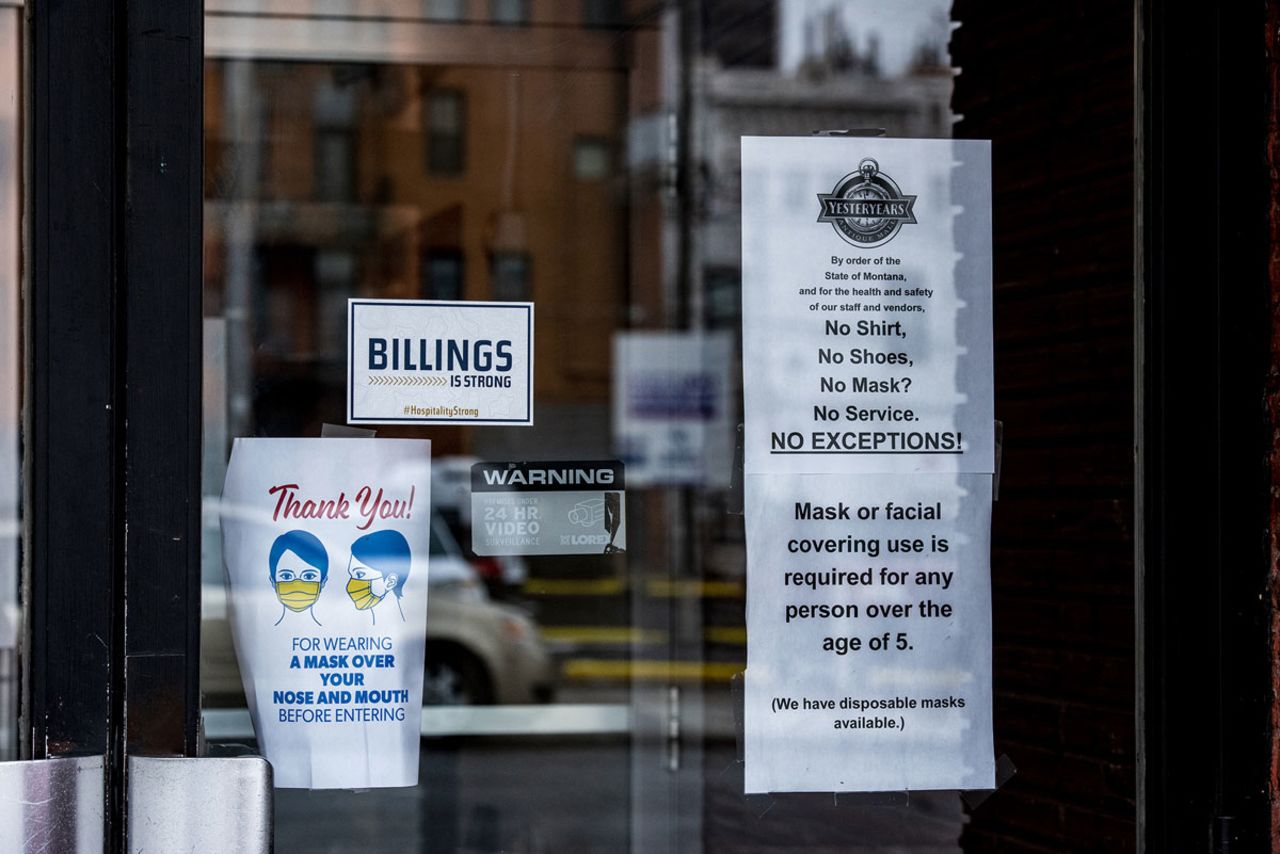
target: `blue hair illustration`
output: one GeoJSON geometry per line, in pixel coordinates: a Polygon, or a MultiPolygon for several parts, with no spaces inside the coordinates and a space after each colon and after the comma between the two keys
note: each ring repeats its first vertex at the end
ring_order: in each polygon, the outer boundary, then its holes
{"type": "Polygon", "coordinates": [[[275,584],[277,567],[280,559],[286,551],[292,551],[307,564],[320,570],[322,584],[327,578],[329,563],[328,554],[322,542],[311,533],[301,530],[292,530],[280,535],[274,542],[269,553],[269,569],[271,582],[275,584]]]}
{"type": "Polygon", "coordinates": [[[411,571],[411,554],[409,545],[406,539],[400,532],[393,530],[384,530],[367,534],[354,541],[351,547],[352,557],[365,565],[382,573],[384,577],[395,574],[397,581],[391,591],[398,597],[403,596],[403,589],[411,571]]]}

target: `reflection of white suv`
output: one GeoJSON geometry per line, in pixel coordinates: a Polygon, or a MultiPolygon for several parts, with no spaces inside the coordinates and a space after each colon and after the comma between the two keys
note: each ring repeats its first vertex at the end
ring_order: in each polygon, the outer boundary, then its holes
{"type": "Polygon", "coordinates": [[[431,470],[431,498],[433,506],[448,516],[452,516],[459,524],[470,527],[471,522],[471,469],[473,465],[482,461],[478,457],[468,456],[447,456],[434,459],[431,470]]]}
{"type": "Polygon", "coordinates": [[[437,514],[433,514],[429,575],[428,620],[425,657],[424,704],[521,703],[550,701],[553,691],[553,665],[540,639],[537,627],[520,609],[491,601],[455,539],[437,514]],[[442,574],[436,572],[437,560],[442,574]]]}
{"type": "MultiPolygon", "coordinates": [[[[494,703],[515,704],[550,701],[553,691],[553,670],[551,661],[540,640],[536,625],[521,610],[489,601],[487,593],[442,519],[433,513],[428,574],[429,593],[428,600],[423,704],[428,705],[449,705],[494,703]]],[[[205,583],[202,587],[202,613],[201,686],[209,706],[243,706],[245,697],[226,613],[225,585],[205,583]]]]}
{"type": "Polygon", "coordinates": [[[471,553],[469,546],[471,535],[471,467],[482,460],[472,456],[448,456],[433,460],[431,497],[433,508],[439,512],[463,548],[463,552],[489,589],[497,595],[508,593],[522,586],[528,577],[528,566],[524,558],[515,555],[497,556],[478,556],[471,553]]]}

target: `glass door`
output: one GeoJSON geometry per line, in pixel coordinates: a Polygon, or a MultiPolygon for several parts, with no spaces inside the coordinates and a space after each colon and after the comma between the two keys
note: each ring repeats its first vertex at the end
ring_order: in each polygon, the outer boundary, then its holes
{"type": "MultiPolygon", "coordinates": [[[[647,588],[665,582],[664,497],[659,489],[628,507],[630,531],[649,522],[654,538],[634,535],[612,556],[479,554],[472,542],[484,520],[472,516],[471,468],[482,461],[612,460],[611,401],[613,338],[630,324],[637,263],[651,264],[662,226],[655,185],[643,211],[632,199],[626,142],[638,90],[655,100],[660,88],[652,58],[645,81],[630,67],[633,38],[662,47],[657,20],[629,33],[610,4],[396,4],[364,7],[208,4],[205,121],[204,493],[211,508],[222,491],[231,444],[238,437],[334,437],[344,423],[349,299],[532,302],[536,307],[533,427],[377,426],[377,438],[431,439],[431,540],[419,782],[417,787],[359,794],[281,789],[275,796],[279,851],[656,850],[646,839],[671,840],[668,745],[668,608],[650,608],[647,588]]],[[[202,684],[206,733],[213,742],[253,739],[227,611],[217,512],[206,512],[203,560],[202,684]]],[[[657,268],[651,269],[646,298],[658,307],[657,268]]]]}
{"type": "MultiPolygon", "coordinates": [[[[1222,51],[1213,74],[1171,49],[1248,43],[1249,15],[1139,11],[1113,5],[1012,11],[958,0],[886,5],[867,0],[252,0],[0,3],[0,330],[11,333],[0,353],[0,760],[71,762],[84,827],[41,812],[65,777],[18,786],[4,804],[0,849],[130,850],[151,831],[151,850],[248,850],[246,826],[281,851],[539,851],[1133,850],[1137,838],[1245,840],[1261,826],[1268,685],[1263,540],[1266,504],[1256,414],[1267,356],[1263,215],[1253,216],[1266,177],[1246,155],[1201,170],[1212,224],[1170,206],[1193,164],[1263,132],[1241,111],[1218,109],[1229,83],[1263,79],[1247,50],[1222,51]],[[741,386],[764,361],[742,338],[742,137],[991,137],[996,416],[1008,422],[992,526],[992,684],[1002,789],[986,801],[956,792],[745,795],[742,723],[746,579],[741,386]],[[366,669],[413,657],[413,703],[398,699],[415,768],[398,786],[268,787],[264,762],[256,778],[203,782],[201,770],[273,750],[273,723],[251,714],[253,646],[237,638],[237,620],[261,601],[287,626],[323,625],[339,606],[379,627],[414,608],[405,588],[427,592],[421,631],[398,648],[357,648],[366,669]],[[388,302],[529,310],[531,425],[356,420],[353,356],[426,364],[410,334],[358,335],[352,307],[388,302]],[[229,525],[236,448],[295,440],[334,449],[432,443],[419,504],[379,504],[430,558],[423,573],[387,543],[349,539],[321,558],[310,532],[347,501],[281,503],[275,512],[302,519],[256,558],[250,598],[227,581],[241,566],[229,525]],[[532,521],[513,478],[537,471],[619,485],[558,503],[555,550],[529,548],[532,521]],[[27,828],[96,830],[64,844],[27,828]],[[209,845],[177,841],[204,829],[209,845]],[[168,785],[174,767],[198,773],[168,785]]],[[[296,658],[338,696],[370,687],[311,649],[296,658]]],[[[828,211],[786,174],[773,184],[780,205],[828,211]]],[[[288,721],[325,713],[280,690],[288,721]]],[[[372,758],[368,745],[342,743],[333,754],[372,758]]]]}
{"type": "MultiPolygon", "coordinates": [[[[432,547],[419,786],[361,794],[280,789],[276,799],[277,843],[281,851],[736,851],[749,840],[731,819],[757,808],[742,799],[739,677],[745,666],[745,554],[737,446],[741,412],[738,140],[743,134],[807,134],[836,127],[883,127],[893,136],[946,136],[950,130],[946,3],[932,3],[861,34],[843,12],[798,4],[529,2],[327,4],[219,0],[206,4],[204,243],[204,484],[202,670],[205,733],[213,742],[251,742],[254,736],[231,634],[217,508],[232,444],[237,438],[346,436],[347,304],[357,299],[532,302],[536,308],[533,427],[379,425],[376,437],[431,439],[432,547]],[[471,468],[480,462],[618,460],[626,467],[625,548],[594,555],[487,554],[475,545],[487,521],[473,515],[471,468]]],[[[957,799],[920,796],[907,807],[914,820],[881,822],[877,842],[955,846],[963,819],[957,799]]],[[[775,828],[805,826],[806,844],[820,845],[846,832],[814,821],[814,803],[780,804],[775,828]]]]}
{"type": "MultiPolygon", "coordinates": [[[[0,658],[0,850],[87,851],[319,851],[540,852],[1111,851],[1262,840],[1269,831],[1274,603],[1274,425],[1257,423],[1276,350],[1269,322],[1279,289],[1267,272],[1272,174],[1259,155],[1275,86],[1265,72],[1263,8],[1186,13],[1152,4],[1003,8],[962,0],[888,5],[866,0],[171,0],[0,2],[0,658]],[[742,485],[743,369],[741,211],[743,137],[944,137],[992,140],[994,403],[1009,440],[998,446],[990,543],[992,699],[999,791],[743,794],[746,559],[742,485]],[[392,381],[376,370],[442,360],[474,366],[454,389],[528,389],[486,417],[475,402],[356,417],[392,381]],[[452,312],[435,331],[363,314],[393,305],[452,312]],[[371,459],[383,487],[309,492],[302,481],[360,475],[371,459]],[[325,743],[304,726],[338,717],[385,724],[325,743]],[[499,336],[465,318],[482,308],[516,313],[499,336]],[[1180,211],[1191,162],[1207,217],[1180,211]],[[241,502],[246,482],[264,486],[264,510],[241,502]],[[295,519],[255,546],[242,532],[295,519]],[[262,674],[308,673],[307,690],[262,674]],[[264,669],[264,653],[283,643],[297,647],[264,669]],[[524,379],[502,372],[521,353],[524,379]]],[[[895,186],[868,157],[848,195],[799,193],[788,164],[770,199],[867,236],[910,215],[917,191],[895,186]]],[[[833,516],[789,500],[797,520],[839,523],[833,516]]],[[[829,639],[837,656],[858,650],[854,637],[829,639]]]]}

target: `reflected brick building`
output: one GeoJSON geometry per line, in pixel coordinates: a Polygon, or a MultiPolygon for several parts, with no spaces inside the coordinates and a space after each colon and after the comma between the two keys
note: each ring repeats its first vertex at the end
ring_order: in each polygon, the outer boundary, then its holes
{"type": "MultiPolygon", "coordinates": [[[[338,22],[303,43],[262,26],[210,37],[238,46],[251,39],[272,62],[212,58],[206,68],[206,316],[225,319],[231,433],[306,434],[342,417],[345,300],[350,297],[531,300],[537,303],[535,442],[571,428],[602,454],[607,448],[611,336],[618,328],[663,326],[689,307],[698,323],[731,324],[737,313],[737,140],[742,133],[805,134],[820,127],[878,125],[900,135],[945,136],[950,75],[924,70],[886,80],[837,58],[810,63],[802,76],[776,68],[777,16],[772,2],[707,4],[703,9],[693,89],[680,91],[682,56],[671,9],[659,3],[533,3],[434,3],[421,16],[388,23],[380,41],[362,46],[370,25],[338,22]],[[677,198],[674,123],[683,97],[692,97],[693,147],[691,191],[677,198]]],[[[440,431],[441,450],[477,449],[469,438],[449,429],[440,431]]],[[[483,439],[495,455],[510,441],[493,430],[483,439]]]]}
{"type": "MultiPolygon", "coordinates": [[[[610,337],[622,317],[627,292],[628,218],[623,157],[627,114],[626,40],[610,27],[606,9],[587,4],[580,17],[564,17],[562,3],[534,2],[491,10],[443,3],[434,19],[403,25],[422,62],[409,64],[327,62],[343,45],[276,45],[281,57],[301,53],[309,62],[209,61],[206,79],[206,315],[226,318],[231,418],[249,418],[236,395],[250,394],[256,408],[253,429],[270,434],[315,433],[321,421],[341,421],[347,297],[531,300],[537,303],[535,384],[540,420],[555,421],[556,406],[593,405],[606,436],[610,337]],[[249,340],[262,342],[251,354],[243,352],[249,340]]],[[[462,449],[460,431],[443,430],[436,441],[462,449]]]]}

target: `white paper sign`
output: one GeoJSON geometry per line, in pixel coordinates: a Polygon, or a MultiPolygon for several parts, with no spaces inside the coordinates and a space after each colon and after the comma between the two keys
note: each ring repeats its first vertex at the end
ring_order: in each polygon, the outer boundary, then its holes
{"type": "Polygon", "coordinates": [[[522,426],[533,425],[533,303],[350,299],[348,303],[348,424],[433,423],[522,426]]]}
{"type": "Polygon", "coordinates": [[[272,763],[276,787],[313,789],[401,787],[417,785],[430,539],[430,441],[386,439],[236,439],[221,504],[224,557],[229,577],[232,630],[246,695],[262,754],[272,763]]]}
{"type": "Polygon", "coordinates": [[[994,765],[991,721],[989,539],[990,475],[905,476],[880,474],[852,478],[821,475],[749,476],[745,482],[748,556],[748,667],[745,679],[745,791],[887,791],[992,788],[994,765]]]}
{"type": "Polygon", "coordinates": [[[743,138],[744,480],[748,570],[748,668],[745,681],[745,791],[886,791],[993,787],[989,549],[994,445],[992,362],[989,143],[969,141],[844,138],[743,138]]]}
{"type": "Polygon", "coordinates": [[[727,333],[631,332],[614,336],[613,430],[615,452],[626,466],[631,485],[698,485],[710,488],[725,488],[730,485],[734,446],[730,414],[732,340],[727,333]]]}
{"type": "Polygon", "coordinates": [[[993,471],[990,203],[990,154],[986,141],[747,137],[742,140],[742,193],[745,456],[747,471],[784,473],[993,471]]]}

